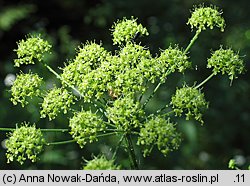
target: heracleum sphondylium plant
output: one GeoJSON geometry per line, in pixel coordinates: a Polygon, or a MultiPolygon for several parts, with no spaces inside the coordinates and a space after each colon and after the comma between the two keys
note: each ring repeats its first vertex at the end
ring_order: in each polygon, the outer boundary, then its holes
{"type": "MultiPolygon", "coordinates": [[[[134,145],[138,145],[144,156],[150,155],[155,146],[165,157],[172,151],[178,149],[182,140],[180,132],[178,132],[174,118],[184,116],[187,120],[193,119],[204,125],[202,115],[209,107],[201,88],[206,82],[218,73],[227,74],[231,81],[244,71],[243,60],[232,49],[221,46],[213,52],[207,63],[207,68],[211,68],[211,75],[198,85],[189,86],[184,82],[182,87],[177,88],[175,93],[165,106],[154,113],[146,113],[145,108],[160,87],[171,73],[183,73],[193,66],[188,55],[190,49],[201,32],[210,29],[218,28],[223,32],[225,28],[225,22],[219,9],[213,6],[208,7],[200,6],[194,8],[192,14],[187,23],[196,32],[193,38],[185,49],[176,44],[162,50],[154,57],[148,48],[136,42],[139,36],[149,35],[147,29],[137,22],[136,18],[123,19],[116,22],[111,29],[114,45],[118,45],[119,49],[113,54],[105,49],[101,43],[93,42],[87,42],[79,47],[75,58],[71,60],[61,69],[61,73],[57,73],[47,64],[43,63],[43,58],[46,53],[50,53],[51,45],[40,36],[29,36],[24,40],[19,41],[16,51],[18,58],[14,60],[14,66],[18,67],[22,65],[41,63],[61,81],[61,87],[54,86],[51,90],[46,91],[42,90],[43,78],[36,74],[30,72],[26,74],[21,72],[17,77],[11,89],[12,96],[11,100],[15,105],[19,103],[23,106],[28,104],[27,97],[43,97],[41,104],[41,118],[55,119],[59,113],[73,112],[68,125],[68,129],[36,129],[34,124],[26,123],[9,130],[13,130],[6,142],[8,162],[16,160],[22,164],[25,160],[29,159],[33,162],[38,159],[38,155],[46,145],[56,145],[57,143],[50,142],[43,138],[42,133],[47,131],[62,132],[68,131],[73,138],[69,141],[61,141],[59,144],[77,142],[83,149],[86,143],[94,143],[99,137],[115,135],[119,137],[116,148],[112,152],[114,157],[109,160],[101,155],[86,163],[85,169],[119,169],[114,163],[118,148],[123,147],[128,154],[133,170],[138,168],[137,158],[134,149],[134,145]],[[70,107],[80,100],[93,106],[88,109],[79,108],[77,112],[70,107]],[[149,84],[154,84],[155,88],[147,98],[145,94],[149,89],[149,84]],[[137,141],[132,141],[132,135],[137,141]]],[[[3,128],[0,130],[8,130],[3,128]]]]}

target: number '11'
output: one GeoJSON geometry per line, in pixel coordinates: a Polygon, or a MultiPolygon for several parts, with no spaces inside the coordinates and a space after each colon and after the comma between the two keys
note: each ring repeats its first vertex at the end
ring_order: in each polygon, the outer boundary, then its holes
{"type": "Polygon", "coordinates": [[[244,182],[244,174],[240,174],[242,175],[238,174],[236,175],[237,181],[238,182],[244,182]]]}

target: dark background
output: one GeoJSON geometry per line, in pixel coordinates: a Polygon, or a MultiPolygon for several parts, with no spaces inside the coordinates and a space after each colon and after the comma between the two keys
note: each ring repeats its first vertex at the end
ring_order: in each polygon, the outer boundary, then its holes
{"type": "MultiPolygon", "coordinates": [[[[167,101],[174,92],[176,87],[180,87],[184,80],[191,85],[196,81],[200,82],[212,72],[206,69],[206,59],[210,56],[211,50],[216,50],[221,45],[228,46],[239,52],[246,64],[246,69],[249,69],[250,33],[250,3],[246,0],[210,0],[205,1],[197,0],[182,1],[178,0],[159,0],[155,1],[149,0],[88,0],[54,0],[46,1],[26,0],[14,1],[0,0],[0,127],[15,127],[16,123],[20,123],[24,121],[35,122],[42,128],[62,128],[67,126],[69,116],[60,116],[50,123],[47,119],[39,119],[39,111],[38,100],[33,100],[27,107],[15,106],[10,102],[9,86],[6,82],[6,75],[17,73],[21,70],[13,67],[13,60],[16,56],[13,50],[17,47],[15,43],[29,33],[42,33],[53,45],[53,55],[46,60],[53,68],[63,67],[65,62],[74,57],[77,46],[81,43],[94,40],[98,42],[101,41],[106,49],[114,51],[110,34],[110,29],[114,21],[127,17],[136,16],[139,22],[148,28],[150,35],[141,40],[142,44],[148,46],[153,54],[169,46],[176,43],[185,48],[194,34],[186,23],[190,15],[190,8],[203,2],[208,5],[212,3],[223,9],[223,15],[227,25],[224,33],[220,33],[219,29],[209,30],[202,33],[190,52],[191,60],[197,71],[189,71],[184,75],[174,75],[170,77],[168,82],[162,87],[154,100],[150,104],[149,111],[155,109],[157,105],[167,101]]],[[[141,153],[137,151],[142,169],[227,169],[228,160],[234,157],[242,168],[249,163],[250,157],[250,93],[249,74],[247,70],[244,75],[240,75],[231,86],[227,76],[218,75],[207,83],[204,88],[206,99],[210,102],[209,109],[204,116],[205,124],[202,126],[196,122],[180,119],[178,126],[183,135],[183,141],[180,150],[170,153],[166,158],[156,150],[147,158],[142,158],[141,153]]],[[[80,149],[76,143],[62,146],[54,146],[46,148],[39,161],[34,164],[28,162],[21,166],[16,163],[6,164],[5,150],[3,141],[6,137],[6,132],[0,132],[0,140],[3,144],[0,148],[0,161],[1,169],[80,169],[85,159],[90,160],[92,155],[97,155],[100,151],[110,157],[110,150],[116,139],[108,138],[80,149]]],[[[58,81],[41,65],[37,64],[31,69],[43,76],[49,86],[58,81]]],[[[70,139],[70,135],[66,134],[48,133],[45,138],[49,141],[57,141],[70,139]]],[[[117,163],[122,164],[123,168],[129,168],[127,153],[119,151],[117,158],[117,163]]],[[[27,71],[27,67],[22,67],[22,71],[27,71]]]]}

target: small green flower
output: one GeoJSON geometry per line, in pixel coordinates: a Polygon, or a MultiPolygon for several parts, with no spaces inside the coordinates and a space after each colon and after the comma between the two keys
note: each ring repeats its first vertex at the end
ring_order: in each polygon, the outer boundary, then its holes
{"type": "Polygon", "coordinates": [[[161,72],[162,70],[162,74],[165,78],[167,74],[172,73],[176,71],[183,73],[186,69],[191,67],[191,62],[188,61],[188,57],[177,45],[174,47],[171,46],[167,49],[162,51],[159,57],[156,59],[158,62],[159,67],[158,67],[161,72]]]}
{"type": "Polygon", "coordinates": [[[74,104],[75,97],[71,94],[65,89],[61,88],[52,88],[44,98],[42,105],[42,109],[40,113],[41,114],[41,118],[45,118],[47,115],[49,118],[49,120],[55,119],[56,115],[57,116],[62,110],[64,114],[66,114],[71,105],[74,104]]]}
{"type": "Polygon", "coordinates": [[[18,102],[21,103],[22,107],[23,107],[28,104],[27,97],[32,97],[41,95],[40,94],[40,89],[39,89],[42,83],[42,78],[40,78],[37,74],[33,74],[30,72],[27,74],[21,73],[18,75],[17,75],[16,79],[13,84],[11,88],[11,93],[12,97],[10,100],[14,103],[12,104],[17,105],[18,102]]]}
{"type": "Polygon", "coordinates": [[[181,141],[180,134],[176,131],[175,124],[171,123],[170,119],[165,119],[164,117],[160,116],[154,116],[151,118],[143,124],[143,126],[140,130],[139,137],[136,145],[140,145],[144,147],[143,154],[144,152],[144,156],[146,156],[150,154],[154,146],[157,145],[158,149],[166,156],[170,151],[178,149],[179,146],[181,141]]]}
{"type": "Polygon", "coordinates": [[[229,163],[228,164],[228,168],[233,169],[235,169],[236,165],[236,161],[234,159],[230,159],[229,163]]]}
{"type": "Polygon", "coordinates": [[[241,57],[237,54],[231,49],[224,49],[221,47],[220,49],[213,52],[211,58],[208,59],[207,69],[208,68],[212,68],[214,74],[220,73],[229,75],[228,76],[231,81],[236,78],[238,74],[242,74],[244,71],[244,64],[242,59],[239,58],[241,57]]]}
{"type": "Polygon", "coordinates": [[[203,124],[204,122],[202,119],[203,112],[208,108],[208,101],[207,103],[204,97],[204,94],[200,92],[201,91],[193,87],[189,87],[185,86],[183,88],[177,89],[175,94],[176,95],[172,96],[171,104],[173,108],[176,115],[176,116],[180,116],[183,114],[187,115],[186,116],[186,120],[188,120],[192,117],[203,124]]]}
{"type": "Polygon", "coordinates": [[[200,32],[203,30],[206,30],[206,28],[214,29],[212,28],[217,27],[223,32],[225,27],[225,21],[223,17],[221,16],[222,12],[218,10],[217,6],[205,7],[202,5],[198,6],[200,7],[195,7],[192,13],[192,14],[187,23],[188,24],[190,25],[192,29],[195,28],[200,32]]]}
{"type": "Polygon", "coordinates": [[[113,91],[118,95],[126,95],[137,92],[144,92],[146,88],[145,88],[144,84],[146,80],[144,76],[143,75],[144,71],[146,71],[150,69],[145,69],[143,63],[146,63],[144,62],[152,59],[152,58],[149,50],[144,47],[134,43],[127,43],[121,50],[118,54],[118,56],[114,56],[112,60],[111,59],[111,64],[110,68],[113,73],[113,81],[111,81],[107,84],[108,88],[108,89],[113,91]]]}
{"type": "Polygon", "coordinates": [[[69,122],[69,126],[71,129],[70,134],[72,135],[73,139],[75,139],[80,146],[82,149],[86,143],[89,142],[91,143],[98,140],[97,137],[98,132],[105,131],[106,125],[104,121],[94,113],[93,113],[90,111],[83,111],[75,113],[74,117],[71,118],[69,122]]]}
{"type": "Polygon", "coordinates": [[[45,144],[46,144],[41,131],[39,130],[41,129],[36,129],[35,125],[31,126],[24,122],[20,128],[16,128],[13,132],[9,134],[9,138],[6,141],[7,152],[6,155],[7,159],[7,163],[9,163],[15,160],[19,162],[21,164],[23,164],[25,160],[30,159],[34,163],[37,159],[37,155],[41,153],[45,144]]]}
{"type": "Polygon", "coordinates": [[[119,98],[113,102],[113,107],[108,107],[106,111],[107,111],[107,115],[108,119],[114,123],[117,127],[117,128],[125,131],[130,130],[139,126],[140,121],[139,120],[143,115],[144,117],[144,112],[141,108],[141,106],[139,102],[134,101],[134,99],[129,96],[123,98],[119,98]]]}
{"type": "Polygon", "coordinates": [[[27,40],[22,40],[18,42],[18,48],[14,50],[17,54],[18,57],[19,58],[14,60],[14,66],[16,67],[20,67],[20,65],[25,64],[35,64],[35,60],[42,61],[44,57],[44,53],[50,52],[50,50],[52,46],[46,41],[41,38],[40,35],[36,36],[30,35],[25,39],[27,40]]]}
{"type": "Polygon", "coordinates": [[[93,42],[88,42],[81,48],[79,48],[79,51],[75,59],[68,64],[64,69],[63,67],[63,72],[61,76],[63,85],[67,85],[76,86],[84,97],[85,101],[90,102],[90,100],[95,94],[98,100],[105,91],[106,91],[106,87],[105,83],[110,79],[108,75],[111,72],[108,72],[108,66],[111,64],[107,64],[111,57],[110,53],[105,50],[102,46],[93,42]]]}
{"type": "MultiPolygon", "coordinates": [[[[110,54],[103,48],[101,44],[97,44],[94,42],[87,42],[86,44],[79,48],[78,54],[74,60],[76,62],[79,64],[84,64],[91,68],[91,69],[95,69],[100,66],[101,63],[106,60],[106,59],[110,54]]],[[[86,69],[79,69],[80,71],[84,70],[83,71],[86,69]]],[[[81,68],[80,66],[79,68],[81,68]]]]}
{"type": "Polygon", "coordinates": [[[86,161],[86,165],[83,168],[83,170],[119,170],[120,168],[120,166],[115,165],[114,160],[110,159],[112,160],[107,160],[104,156],[100,156],[98,157],[94,157],[94,159],[90,161],[86,161]]]}
{"type": "Polygon", "coordinates": [[[146,28],[145,28],[140,24],[137,23],[135,18],[131,17],[131,19],[128,19],[124,18],[123,20],[119,20],[113,25],[111,31],[112,29],[113,41],[114,45],[117,44],[121,45],[121,44],[125,43],[130,42],[134,39],[137,34],[144,35],[149,35],[149,34],[146,28]]]}

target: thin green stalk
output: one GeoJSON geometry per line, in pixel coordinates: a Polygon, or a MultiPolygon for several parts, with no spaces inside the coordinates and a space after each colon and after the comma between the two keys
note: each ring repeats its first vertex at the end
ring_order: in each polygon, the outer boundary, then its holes
{"type": "Polygon", "coordinates": [[[48,146],[53,145],[60,145],[72,143],[77,141],[73,139],[74,140],[69,140],[57,142],[51,142],[47,143],[48,146]]]}
{"type": "MultiPolygon", "coordinates": [[[[60,145],[76,142],[76,140],[74,139],[70,140],[56,142],[51,142],[47,143],[48,147],[50,145],[60,145]]],[[[97,138],[100,137],[108,136],[113,135],[119,133],[117,132],[110,132],[112,133],[107,133],[99,135],[97,135],[97,138]]],[[[90,137],[87,137],[84,139],[88,139],[90,137]]]]}
{"type": "Polygon", "coordinates": [[[129,155],[130,160],[131,168],[134,169],[138,170],[139,169],[135,154],[133,145],[131,137],[129,134],[126,134],[125,137],[127,145],[127,148],[129,155]]]}
{"type": "Polygon", "coordinates": [[[69,129],[39,129],[43,132],[69,132],[69,129]]]}
{"type": "MultiPolygon", "coordinates": [[[[191,48],[194,43],[198,38],[198,37],[201,32],[198,30],[197,30],[195,35],[194,36],[191,40],[189,44],[185,50],[184,53],[187,53],[190,48],[191,48]]],[[[143,107],[144,109],[147,104],[152,98],[152,96],[153,98],[155,94],[162,83],[161,80],[156,87],[151,95],[146,100],[143,105],[143,107]]]]}
{"type": "Polygon", "coordinates": [[[201,32],[198,30],[197,30],[195,35],[194,36],[191,40],[189,44],[185,50],[184,53],[187,53],[190,48],[191,48],[194,43],[198,38],[198,37],[201,32]]]}
{"type": "Polygon", "coordinates": [[[165,106],[155,112],[158,114],[160,113],[167,108],[167,106],[165,106]]]}
{"type": "Polygon", "coordinates": [[[198,85],[194,88],[197,89],[199,88],[212,78],[212,77],[216,75],[213,73],[209,76],[203,81],[198,85]]]}
{"type": "MultiPolygon", "coordinates": [[[[70,130],[68,129],[39,129],[43,132],[67,132],[70,130]]],[[[16,130],[16,128],[0,128],[0,131],[12,131],[16,130]]]]}
{"type": "Polygon", "coordinates": [[[80,91],[73,86],[68,83],[68,82],[63,80],[60,75],[49,66],[47,65],[45,65],[46,68],[55,75],[58,79],[62,81],[66,84],[68,85],[66,86],[68,86],[74,90],[74,91],[80,95],[80,97],[84,97],[83,96],[80,91]]]}
{"type": "Polygon", "coordinates": [[[10,132],[15,130],[15,128],[0,128],[0,131],[8,131],[6,132],[10,131],[10,132]]]}
{"type": "MultiPolygon", "coordinates": [[[[85,96],[76,88],[68,83],[67,81],[63,80],[59,74],[49,66],[45,64],[45,67],[51,72],[60,80],[64,82],[64,83],[78,94],[80,95],[80,98],[85,96]]],[[[97,106],[99,105],[95,104],[94,105],[101,113],[105,114],[104,110],[101,108],[97,106]]],[[[98,101],[99,102],[95,101],[96,102],[104,108],[106,107],[102,102],[98,101]]]]}
{"type": "Polygon", "coordinates": [[[123,134],[120,139],[113,154],[112,159],[114,159],[115,158],[119,148],[120,148],[120,144],[121,145],[123,140],[124,140],[125,135],[123,134]]]}
{"type": "Polygon", "coordinates": [[[142,107],[142,108],[146,108],[145,107],[150,100],[152,99],[159,88],[162,83],[161,81],[160,81],[153,91],[151,95],[146,99],[142,107]]]}
{"type": "Polygon", "coordinates": [[[168,112],[163,114],[163,116],[168,116],[173,113],[174,113],[174,110],[172,110],[168,112]]]}

